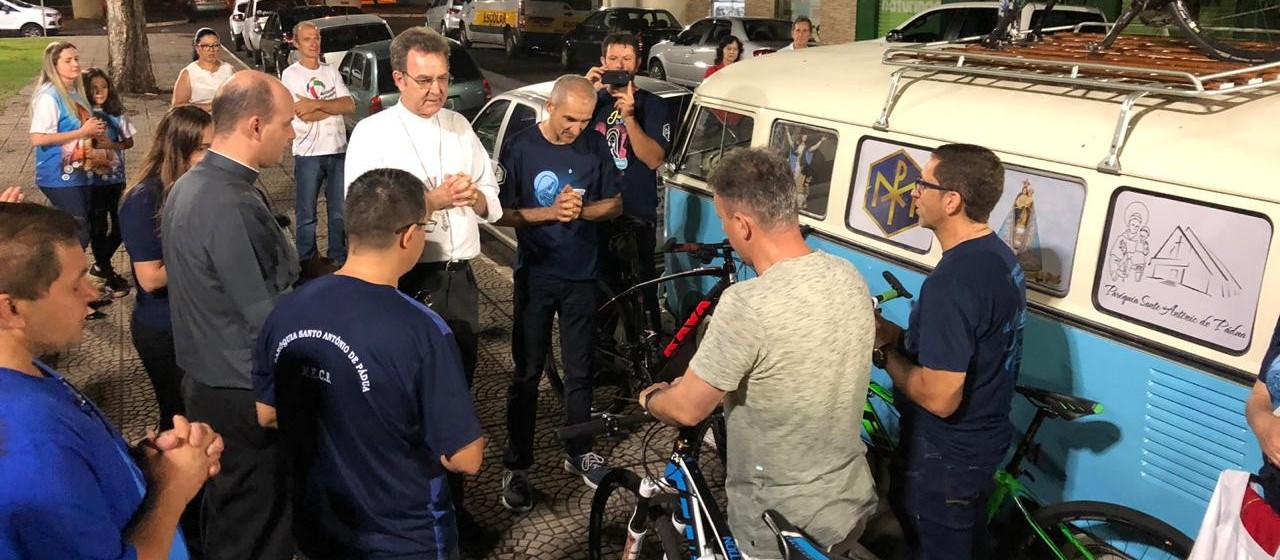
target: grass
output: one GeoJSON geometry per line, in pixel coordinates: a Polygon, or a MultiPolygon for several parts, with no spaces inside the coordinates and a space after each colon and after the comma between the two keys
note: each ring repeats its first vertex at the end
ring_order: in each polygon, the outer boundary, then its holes
{"type": "Polygon", "coordinates": [[[0,40],[0,67],[5,69],[0,75],[0,103],[8,99],[28,85],[33,84],[41,69],[43,50],[54,39],[44,38],[5,38],[0,40]]]}

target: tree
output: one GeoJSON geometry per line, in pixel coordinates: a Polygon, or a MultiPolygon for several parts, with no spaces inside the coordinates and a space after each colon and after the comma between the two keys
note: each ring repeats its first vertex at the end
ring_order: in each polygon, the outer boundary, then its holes
{"type": "Polygon", "coordinates": [[[137,93],[152,93],[157,91],[156,81],[152,67],[146,30],[146,21],[144,0],[107,0],[108,58],[110,75],[113,82],[122,92],[137,93]]]}

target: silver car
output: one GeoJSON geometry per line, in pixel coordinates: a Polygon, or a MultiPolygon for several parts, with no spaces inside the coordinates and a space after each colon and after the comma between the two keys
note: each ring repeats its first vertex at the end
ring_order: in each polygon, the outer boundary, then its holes
{"type": "Polygon", "coordinates": [[[446,37],[459,37],[462,19],[462,10],[468,0],[432,0],[430,7],[426,10],[424,26],[436,30],[446,37]]]}
{"type": "Polygon", "coordinates": [[[713,17],[699,20],[688,27],[672,40],[660,42],[651,48],[646,66],[650,77],[692,87],[700,84],[708,67],[714,64],[715,53],[719,40],[728,35],[733,35],[743,43],[743,51],[740,57],[744,59],[774,52],[790,43],[792,23],[788,20],[750,17],[713,17]]]}

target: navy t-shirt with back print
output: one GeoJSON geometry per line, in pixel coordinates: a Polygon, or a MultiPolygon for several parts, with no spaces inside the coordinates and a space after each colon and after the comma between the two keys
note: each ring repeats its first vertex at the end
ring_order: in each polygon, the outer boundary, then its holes
{"type": "Polygon", "coordinates": [[[440,457],[452,455],[482,436],[452,331],[436,313],[390,286],[378,285],[347,276],[332,275],[312,281],[281,299],[263,327],[255,350],[253,378],[257,401],[275,406],[293,480],[294,531],[300,550],[312,560],[359,558],[447,558],[458,549],[456,519],[440,457]]]}
{"type": "MultiPolygon", "coordinates": [[[[589,129],[583,131],[573,143],[566,145],[553,144],[544,137],[540,126],[530,126],[510,138],[501,150],[499,181],[499,198],[504,208],[539,208],[552,206],[565,186],[585,190],[584,205],[617,196],[619,192],[619,175],[602,136],[589,129]]],[[[552,222],[516,229],[518,243],[516,268],[535,278],[568,281],[588,281],[595,277],[597,265],[597,232],[596,223],[579,218],[568,223],[552,222]]]]}
{"type": "MultiPolygon", "coordinates": [[[[612,160],[622,176],[623,214],[656,224],[658,199],[657,190],[657,174],[636,156],[631,144],[629,131],[620,113],[615,108],[616,100],[607,88],[597,92],[597,103],[590,128],[605,138],[612,160]]],[[[645,134],[657,142],[665,153],[669,152],[673,125],[666,101],[661,97],[637,87],[634,94],[635,107],[634,114],[636,121],[641,124],[645,134]]]]}
{"type": "Polygon", "coordinates": [[[936,370],[965,373],[963,401],[949,418],[941,418],[913,403],[904,413],[904,433],[912,437],[923,437],[950,458],[965,460],[976,466],[992,466],[1001,461],[1011,441],[1012,429],[1009,417],[1022,354],[1022,334],[1026,318],[1025,280],[1022,269],[1009,247],[994,233],[960,243],[946,251],[932,273],[926,279],[913,309],[904,342],[906,352],[915,356],[921,366],[936,370]]]}

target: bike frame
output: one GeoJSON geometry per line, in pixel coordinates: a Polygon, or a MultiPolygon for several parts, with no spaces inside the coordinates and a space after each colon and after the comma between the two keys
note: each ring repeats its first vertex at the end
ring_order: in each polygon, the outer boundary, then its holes
{"type": "MultiPolygon", "coordinates": [[[[624,300],[634,297],[643,298],[642,289],[662,283],[685,278],[706,277],[716,277],[720,280],[705,294],[669,341],[664,345],[655,368],[657,372],[656,381],[669,381],[683,374],[698,346],[697,337],[691,335],[695,333],[707,316],[711,315],[720,297],[726,289],[737,281],[737,267],[733,259],[727,257],[722,265],[702,267],[659,277],[637,284],[617,294],[602,305],[596,313],[602,312],[624,300]]],[[[649,330],[653,332],[660,332],[660,326],[651,324],[649,330]]],[[[642,321],[648,321],[647,316],[643,316],[642,321]]]]}
{"type": "MultiPolygon", "coordinates": [[[[672,453],[660,480],[648,476],[641,480],[641,497],[631,521],[642,521],[645,516],[653,519],[655,528],[667,520],[655,517],[648,501],[662,493],[676,492],[678,509],[672,513],[677,519],[671,519],[678,535],[684,542],[686,551],[695,559],[720,555],[727,560],[743,560],[723,511],[711,495],[710,488],[691,450],[691,443],[697,436],[697,429],[692,427],[681,428],[672,453]]],[[[644,538],[643,525],[636,527],[633,522],[628,529],[628,542],[637,542],[644,538]]],[[[629,558],[638,553],[637,547],[630,549],[629,558]]],[[[659,515],[667,516],[667,512],[658,508],[659,515]]]]}
{"type": "MultiPolygon", "coordinates": [[[[1045,503],[1020,481],[1022,470],[1021,463],[1029,451],[1034,437],[1046,415],[1045,411],[1037,410],[1036,414],[1007,465],[994,474],[995,487],[987,502],[986,523],[990,525],[1007,501],[1011,501],[1027,524],[1058,560],[1067,560],[1068,556],[1055,544],[1045,529],[1035,519],[1035,511],[1045,503]]],[[[894,395],[890,390],[873,381],[869,386],[869,397],[865,405],[862,425],[873,445],[892,452],[896,449],[896,441],[889,433],[872,402],[872,395],[876,396],[889,406],[894,407],[894,395]]],[[[1093,560],[1093,555],[1068,531],[1062,531],[1069,543],[1088,560],[1093,560]]]]}

